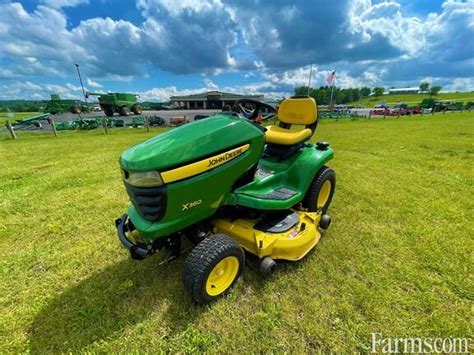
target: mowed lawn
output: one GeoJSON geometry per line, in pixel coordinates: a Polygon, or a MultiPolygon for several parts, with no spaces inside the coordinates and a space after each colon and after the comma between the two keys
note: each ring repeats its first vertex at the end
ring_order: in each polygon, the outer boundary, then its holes
{"type": "Polygon", "coordinates": [[[158,265],[163,256],[159,254],[142,262],[133,261],[120,245],[115,233],[114,220],[127,208],[128,200],[121,182],[118,159],[124,149],[157,133],[140,130],[112,130],[107,137],[100,131],[59,133],[58,139],[49,134],[29,134],[20,132],[18,141],[9,140],[5,133],[0,134],[0,304],[2,311],[0,322],[0,352],[47,352],[158,351],[260,352],[275,351],[370,351],[371,332],[396,337],[465,337],[473,335],[473,193],[474,113],[443,115],[367,120],[321,122],[314,139],[330,141],[335,150],[335,159],[329,163],[337,172],[336,194],[330,212],[334,222],[315,249],[301,262],[282,264],[271,279],[265,280],[249,266],[230,295],[209,306],[195,307],[182,287],[181,274],[184,257],[167,265],[158,265]]]}

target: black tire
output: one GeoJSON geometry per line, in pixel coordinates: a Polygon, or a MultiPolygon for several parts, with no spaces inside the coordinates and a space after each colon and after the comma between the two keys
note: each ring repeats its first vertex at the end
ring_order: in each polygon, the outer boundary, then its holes
{"type": "Polygon", "coordinates": [[[323,214],[321,217],[319,224],[319,227],[324,230],[328,229],[331,223],[331,217],[327,214],[323,214]]]}
{"type": "Polygon", "coordinates": [[[141,115],[143,111],[141,106],[137,104],[135,104],[134,106],[133,104],[132,111],[133,111],[135,115],[141,115]]]}
{"type": "Polygon", "coordinates": [[[259,268],[260,273],[266,278],[271,276],[275,270],[277,265],[275,261],[270,257],[265,257],[261,262],[259,268]]]}
{"type": "Polygon", "coordinates": [[[305,196],[303,200],[303,207],[312,212],[321,211],[324,215],[329,207],[333,197],[335,189],[336,183],[336,175],[334,171],[330,168],[324,165],[317,173],[307,191],[305,196]],[[327,184],[329,184],[329,191],[327,191],[327,184]]]}
{"type": "Polygon", "coordinates": [[[129,116],[130,112],[129,108],[126,106],[122,106],[119,111],[120,115],[123,116],[129,116]]]}
{"type": "MultiPolygon", "coordinates": [[[[199,304],[208,303],[226,294],[234,285],[241,273],[245,262],[245,255],[242,248],[231,238],[224,234],[217,234],[203,240],[194,248],[186,259],[183,269],[183,283],[185,288],[195,302],[199,304]],[[208,280],[215,267],[224,259],[228,260],[232,260],[233,265],[238,268],[236,273],[228,286],[217,294],[209,294],[208,289],[208,280]],[[234,264],[238,261],[238,267],[234,264]]],[[[215,285],[210,284],[210,289],[215,285]]],[[[233,275],[232,271],[229,277],[233,275]]]]}
{"type": "Polygon", "coordinates": [[[114,115],[114,110],[111,108],[107,108],[103,110],[105,111],[104,112],[106,116],[111,117],[114,115]]]}

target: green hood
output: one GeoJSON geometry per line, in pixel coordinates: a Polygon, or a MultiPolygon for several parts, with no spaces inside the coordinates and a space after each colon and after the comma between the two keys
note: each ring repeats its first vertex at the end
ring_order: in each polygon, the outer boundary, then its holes
{"type": "Polygon", "coordinates": [[[196,121],[158,135],[155,137],[131,147],[122,154],[120,161],[122,167],[130,171],[140,171],[161,170],[181,165],[196,160],[250,141],[260,136],[263,141],[263,131],[248,120],[233,116],[223,115],[217,115],[209,118],[196,121]]]}

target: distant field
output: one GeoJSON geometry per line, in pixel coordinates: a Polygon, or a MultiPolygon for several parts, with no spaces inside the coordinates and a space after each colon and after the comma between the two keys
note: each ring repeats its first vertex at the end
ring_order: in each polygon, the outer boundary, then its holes
{"type": "Polygon", "coordinates": [[[0,126],[6,125],[5,124],[6,120],[15,121],[21,119],[30,117],[38,114],[38,112],[25,112],[9,113],[1,112],[0,115],[0,126]]]}
{"type": "Polygon", "coordinates": [[[49,134],[19,132],[19,140],[10,140],[6,132],[0,132],[0,285],[0,353],[109,353],[146,351],[152,353],[260,353],[369,352],[372,332],[394,337],[472,337],[472,307],[474,299],[474,277],[472,272],[473,230],[473,202],[474,112],[381,119],[322,120],[313,140],[326,140],[334,147],[335,157],[329,164],[337,173],[336,193],[330,211],[334,221],[316,248],[303,261],[282,263],[274,277],[266,281],[248,265],[231,295],[209,306],[195,307],[183,289],[181,275],[184,257],[168,265],[159,266],[163,253],[138,263],[132,260],[116,238],[114,219],[125,211],[129,203],[121,178],[118,159],[123,149],[158,134],[162,129],[111,130],[107,136],[100,130],[81,132],[60,132],[57,138],[49,134]]]}
{"type": "MultiPolygon", "coordinates": [[[[405,94],[401,95],[384,95],[380,97],[376,98],[367,98],[360,101],[354,102],[350,105],[357,105],[361,104],[365,107],[372,107],[380,102],[385,102],[389,104],[394,104],[400,101],[406,103],[410,105],[414,105],[420,103],[424,99],[430,96],[426,94],[405,94]]],[[[460,93],[441,93],[434,97],[435,99],[440,100],[460,101],[465,103],[469,101],[474,102],[474,92],[464,92],[460,93]]]]}

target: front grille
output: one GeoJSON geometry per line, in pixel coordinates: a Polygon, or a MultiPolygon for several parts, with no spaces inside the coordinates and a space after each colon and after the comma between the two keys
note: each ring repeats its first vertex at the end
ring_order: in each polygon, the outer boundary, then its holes
{"type": "Polygon", "coordinates": [[[137,187],[124,182],[128,194],[132,203],[137,211],[142,217],[151,222],[158,222],[164,215],[166,210],[167,198],[166,185],[154,187],[137,187]]]}

